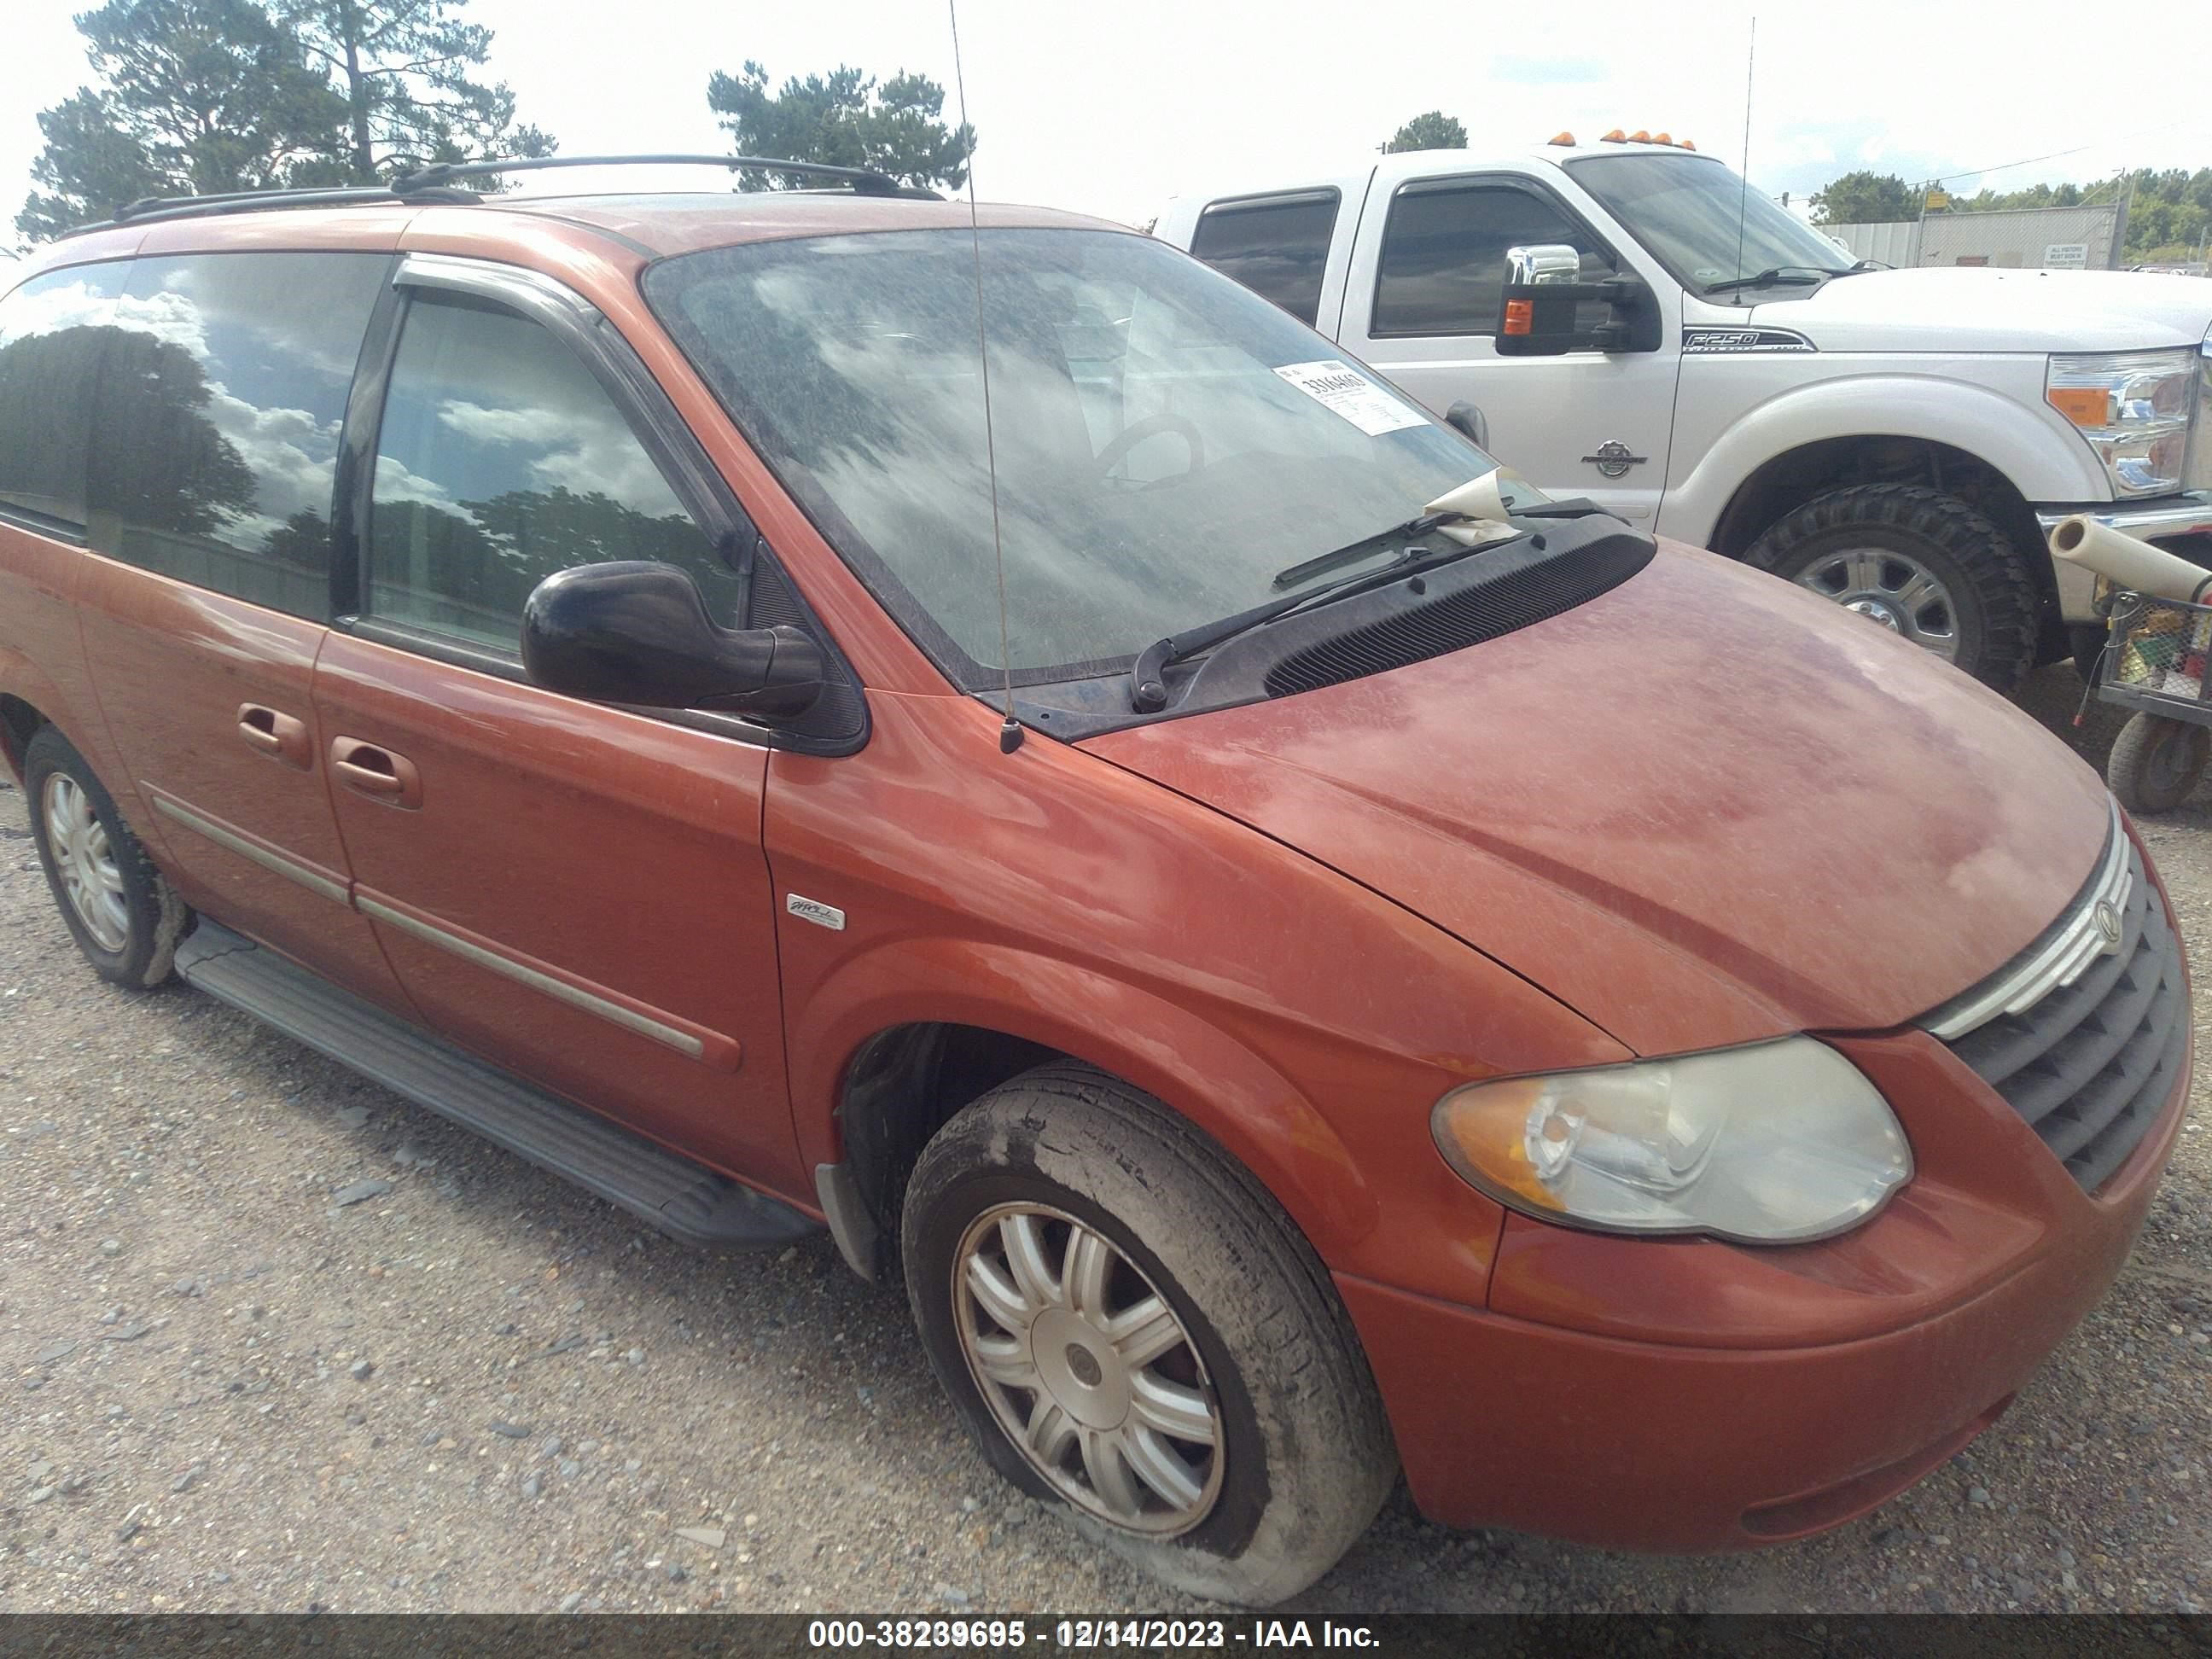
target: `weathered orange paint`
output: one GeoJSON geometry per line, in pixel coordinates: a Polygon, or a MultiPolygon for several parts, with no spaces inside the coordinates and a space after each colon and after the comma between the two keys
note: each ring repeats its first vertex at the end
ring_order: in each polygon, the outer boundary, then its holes
{"type": "MultiPolygon", "coordinates": [[[[1638,577],[1571,612],[1434,661],[1305,695],[1001,755],[997,715],[948,684],[786,495],[642,304],[637,278],[653,257],[741,240],[967,224],[964,206],[793,195],[372,207],[179,221],[70,238],[24,269],[151,252],[323,247],[437,252],[530,267],[596,304],[653,374],[866,687],[871,735],[856,754],[816,758],[603,708],[236,605],[0,525],[0,685],[64,724],[191,902],[461,1043],[811,1212],[814,1166],[843,1155],[837,1114],[852,1059],[873,1036],[912,1021],[970,1024],[1049,1046],[1136,1083],[1208,1133],[1272,1192],[1336,1278],[1383,1392],[1415,1498],[1440,1521],[1523,1527],[1630,1547],[1732,1548],[1834,1523],[1887,1497],[1988,1422],[2118,1272],[2178,1131],[2186,1073],[2154,1132],[2100,1194],[2085,1196],[2006,1105],[1911,1020],[1995,970],[2056,916],[2090,871],[2107,817],[2095,778],[2014,708],[1809,594],[1671,544],[1638,577]],[[1429,1136],[1431,1103],[1468,1079],[1607,1063],[1808,1030],[1825,1036],[1891,1100],[1913,1146],[1917,1176],[1874,1221],[1837,1240],[1785,1249],[1605,1237],[1510,1216],[1450,1173],[1429,1136]],[[135,776],[343,881],[345,902],[312,896],[154,818],[135,776]],[[423,799],[406,812],[329,782],[326,744],[341,731],[414,763],[423,799]],[[700,1039],[696,1059],[360,908],[365,904],[700,1039]],[[245,700],[306,720],[314,764],[295,772],[234,741],[245,700]],[[793,893],[845,913],[836,931],[787,913],[793,893]]],[[[985,223],[1086,223],[1032,210],[986,209],[985,223]]]]}

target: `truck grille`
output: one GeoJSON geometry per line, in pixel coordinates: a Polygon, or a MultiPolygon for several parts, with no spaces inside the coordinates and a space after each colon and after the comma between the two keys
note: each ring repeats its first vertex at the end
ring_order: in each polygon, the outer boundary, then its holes
{"type": "Polygon", "coordinates": [[[2100,1187],[2143,1139],[2185,1060],[2191,1028],[2180,943],[2135,845],[2120,831],[2116,814],[2112,842],[2088,887],[2053,927],[1999,974],[1922,1022],[2019,1113],[2087,1191],[2100,1187]],[[2120,937],[2117,949],[2106,951],[2096,923],[2099,907],[2118,911],[2120,937]]]}

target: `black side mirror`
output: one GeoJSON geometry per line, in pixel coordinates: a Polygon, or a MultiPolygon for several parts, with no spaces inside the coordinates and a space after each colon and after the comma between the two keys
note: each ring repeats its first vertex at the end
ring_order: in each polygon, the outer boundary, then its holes
{"type": "Polygon", "coordinates": [[[1656,349],[1660,343],[1655,298],[1644,283],[1632,276],[1616,276],[1593,283],[1580,281],[1581,254],[1571,246],[1560,244],[1509,247],[1495,349],[1499,356],[1559,355],[1577,349],[1617,351],[1656,349]],[[1577,332],[1577,306],[1594,300],[1610,307],[1610,319],[1595,329],[1577,332]]]}
{"type": "Polygon", "coordinates": [[[1471,401],[1462,399],[1453,402],[1445,416],[1446,423],[1459,431],[1480,449],[1488,453],[1489,446],[1486,419],[1479,407],[1471,401]]]}
{"type": "Polygon", "coordinates": [[[787,626],[733,631],[715,625],[691,576],[673,565],[652,562],[613,562],[572,568],[544,580],[529,596],[522,617],[521,647],[525,669],[531,681],[550,690],[611,703],[787,717],[802,713],[819,698],[827,671],[822,651],[804,632],[787,626]]]}

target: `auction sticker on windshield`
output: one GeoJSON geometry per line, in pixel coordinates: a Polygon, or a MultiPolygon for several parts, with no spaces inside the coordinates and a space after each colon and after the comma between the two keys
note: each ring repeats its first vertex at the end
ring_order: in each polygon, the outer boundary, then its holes
{"type": "Polygon", "coordinates": [[[1427,418],[1340,360],[1326,360],[1276,368],[1273,373],[1370,435],[1377,435],[1425,424],[1427,418]]]}

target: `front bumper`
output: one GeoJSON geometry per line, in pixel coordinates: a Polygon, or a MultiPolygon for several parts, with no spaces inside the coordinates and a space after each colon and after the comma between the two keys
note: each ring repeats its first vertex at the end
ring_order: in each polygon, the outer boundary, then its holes
{"type": "Polygon", "coordinates": [[[2187,1066],[2143,1142],[2099,1192],[2084,1194],[2018,1115],[1934,1037],[1911,1033],[1838,1043],[1895,1103],[1914,1142],[1919,1174],[1881,1216],[1855,1233],[1821,1244],[1760,1249],[1705,1241],[1624,1241],[1512,1218],[1502,1241],[1487,1310],[1455,1306],[1341,1274],[1337,1279],[1387,1404],[1413,1494],[1425,1515],[1448,1526],[1506,1526],[1607,1547],[1681,1552],[1747,1549],[1827,1529],[1876,1507],[1943,1462],[1990,1423],[2102,1296],[2124,1262],[2184,1119],[2187,1066]]]}
{"type": "MultiPolygon", "coordinates": [[[[2133,502],[2103,503],[2074,507],[2048,506],[2036,508],[2037,524],[2046,539],[2060,521],[2076,514],[2085,514],[2102,525],[2146,541],[2160,542],[2199,536],[2212,536],[2212,493],[2191,492],[2133,502]]],[[[2069,560],[2054,559],[2052,562],[2062,615],[2066,622],[2101,623],[2092,605],[2095,577],[2092,572],[2069,560]]]]}

